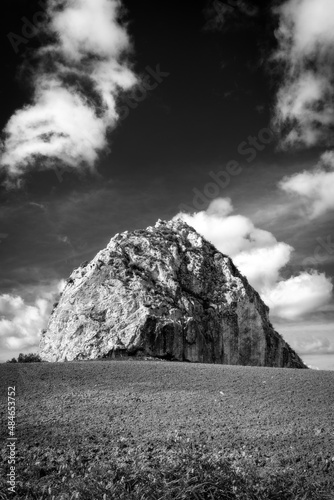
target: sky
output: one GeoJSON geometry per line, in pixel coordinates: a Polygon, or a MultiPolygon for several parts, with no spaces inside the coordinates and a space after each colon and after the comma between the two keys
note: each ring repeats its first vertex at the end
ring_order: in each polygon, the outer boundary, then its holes
{"type": "Polygon", "coordinates": [[[93,257],[118,232],[148,227],[159,219],[182,218],[232,259],[270,308],[271,323],[312,369],[334,370],[334,314],[333,291],[334,261],[334,147],[333,142],[334,114],[334,5],[332,0],[288,0],[281,1],[205,0],[196,2],[113,0],[4,0],[0,23],[2,64],[0,130],[0,362],[27,352],[37,352],[40,333],[46,326],[52,306],[73,269],[93,257]]]}

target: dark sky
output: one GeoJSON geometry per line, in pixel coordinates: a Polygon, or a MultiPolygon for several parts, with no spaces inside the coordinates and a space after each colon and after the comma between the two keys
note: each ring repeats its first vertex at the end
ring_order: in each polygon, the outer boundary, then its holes
{"type": "MultiPolygon", "coordinates": [[[[126,106],[127,114],[110,133],[108,140],[109,150],[102,153],[94,173],[45,170],[32,169],[23,176],[24,183],[20,189],[0,188],[1,207],[0,212],[0,294],[21,297],[26,307],[30,305],[56,282],[67,277],[81,262],[94,256],[115,233],[153,225],[158,218],[170,219],[187,205],[192,212],[207,208],[211,200],[208,196],[194,203],[195,189],[203,193],[212,172],[221,172],[232,159],[242,165],[242,174],[230,178],[228,186],[219,188],[214,197],[231,198],[235,212],[248,218],[259,228],[270,231],[278,240],[293,246],[295,250],[287,269],[282,269],[281,276],[289,277],[300,271],[302,260],[313,255],[318,238],[328,238],[332,233],[331,213],[315,220],[301,219],[297,206],[296,212],[280,210],[286,201],[277,186],[282,178],[303,170],[313,168],[323,150],[319,147],[297,150],[277,151],[277,138],[260,147],[254,158],[245,145],[270,125],[279,81],[279,68],[268,60],[278,44],[274,34],[278,22],[270,13],[270,1],[257,2],[258,14],[252,17],[237,9],[228,19],[220,19],[215,2],[137,1],[125,0],[127,28],[134,48],[130,57],[135,74],[153,81],[152,71],[162,71],[161,81],[140,102],[129,93],[119,96],[118,107],[126,106]]],[[[29,103],[31,96],[31,76],[35,69],[33,55],[35,49],[46,41],[36,36],[19,45],[17,55],[8,37],[8,33],[22,34],[23,17],[30,20],[41,8],[37,2],[29,0],[3,0],[1,22],[1,57],[3,69],[0,90],[1,107],[0,124],[3,129],[15,110],[29,103]]],[[[321,317],[302,318],[302,322],[283,322],[282,330],[290,342],[297,326],[316,321],[326,325],[326,340],[333,314],[328,305],[329,312],[320,311],[321,317]]],[[[329,257],[317,263],[316,270],[330,277],[334,274],[333,258],[329,257]]],[[[3,339],[3,351],[16,355],[18,350],[36,350],[35,344],[16,343],[17,349],[8,346],[3,339]]],[[[332,344],[322,353],[331,354],[332,344]]],[[[318,349],[307,354],[319,355],[318,349]]],[[[303,327],[299,326],[298,341],[303,327]]],[[[5,180],[4,170],[1,179],[5,180]]]]}

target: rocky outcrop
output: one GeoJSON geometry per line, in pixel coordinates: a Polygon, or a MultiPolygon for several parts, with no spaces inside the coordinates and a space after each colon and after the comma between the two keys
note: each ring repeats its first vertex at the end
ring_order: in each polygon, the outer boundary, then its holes
{"type": "Polygon", "coordinates": [[[268,318],[269,309],[237,269],[230,258],[220,252],[182,220],[165,222],[159,220],[154,227],[115,235],[106,248],[99,252],[91,262],[82,265],[73,271],[51,315],[47,329],[42,335],[40,345],[40,354],[43,360],[52,361],[94,359],[102,357],[133,356],[152,356],[172,360],[209,363],[305,368],[303,362],[274,329],[268,318]]]}

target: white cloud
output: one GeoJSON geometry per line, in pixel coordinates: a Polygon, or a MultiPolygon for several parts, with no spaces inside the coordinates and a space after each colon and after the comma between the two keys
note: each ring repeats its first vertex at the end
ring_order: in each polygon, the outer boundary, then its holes
{"type": "Polygon", "coordinates": [[[333,320],[326,321],[313,319],[312,318],[305,321],[289,321],[282,322],[279,326],[279,331],[292,348],[299,354],[307,365],[312,365],[313,368],[324,370],[334,370],[334,337],[333,339],[334,325],[333,320]]]}
{"type": "Polygon", "coordinates": [[[289,177],[285,177],[279,184],[280,188],[287,192],[299,196],[304,205],[305,211],[312,219],[334,209],[334,152],[328,152],[322,155],[319,165],[312,170],[298,173],[289,177]]]}
{"type": "Polygon", "coordinates": [[[233,210],[230,199],[218,198],[211,203],[206,211],[198,212],[192,215],[183,213],[177,215],[194,228],[207,239],[215,245],[217,249],[233,258],[235,263],[242,273],[246,275],[252,285],[259,291],[275,283],[279,275],[279,271],[289,260],[292,249],[288,244],[278,242],[272,233],[255,227],[251,220],[244,216],[230,214],[233,210]]]}
{"type": "Polygon", "coordinates": [[[271,246],[253,249],[236,254],[234,261],[237,266],[243,274],[247,277],[249,281],[259,292],[264,293],[266,289],[271,289],[280,277],[280,270],[289,262],[292,249],[287,243],[277,242],[271,246]]]}
{"type": "Polygon", "coordinates": [[[271,310],[272,315],[287,319],[293,320],[298,318],[303,317],[311,312],[315,312],[331,300],[333,287],[331,281],[322,273],[312,272],[314,273],[304,272],[296,276],[292,277],[284,281],[280,281],[270,290],[263,293],[262,297],[271,310]]]}
{"type": "Polygon", "coordinates": [[[290,80],[278,91],[277,108],[278,113],[276,122],[280,127],[288,123],[288,132],[284,139],[283,144],[287,146],[298,144],[302,144],[306,146],[313,146],[320,142],[327,137],[331,126],[334,122],[334,110],[331,106],[326,104],[326,95],[329,95],[329,101],[334,97],[334,93],[332,87],[332,83],[326,78],[306,71],[295,79],[290,80]]]}
{"type": "Polygon", "coordinates": [[[276,111],[274,122],[284,135],[282,142],[282,146],[290,146],[299,145],[312,146],[317,144],[321,141],[332,141],[332,127],[334,123],[334,89],[333,85],[334,77],[333,67],[334,31],[334,4],[332,0],[288,0],[274,10],[279,17],[279,27],[275,34],[278,41],[278,48],[274,58],[283,65],[284,69],[282,83],[277,96],[276,111]]]}
{"type": "Polygon", "coordinates": [[[5,138],[0,165],[6,169],[9,178],[13,182],[25,173],[27,169],[48,169],[58,165],[64,165],[72,169],[93,168],[100,152],[107,147],[107,131],[116,125],[118,117],[116,106],[116,101],[121,91],[130,89],[136,82],[136,77],[124,60],[124,55],[132,48],[126,31],[118,22],[120,4],[118,0],[64,0],[60,3],[56,0],[49,0],[47,11],[50,20],[45,29],[48,35],[56,36],[56,41],[41,49],[36,53],[39,64],[32,82],[34,90],[32,103],[15,112],[4,129],[5,138]]]}
{"type": "Polygon", "coordinates": [[[281,17],[281,23],[279,29],[279,36],[289,45],[285,48],[291,52],[292,60],[294,63],[298,63],[300,57],[314,54],[316,52],[323,52],[328,50],[328,44],[334,43],[334,6],[332,0],[317,0],[317,3],[312,0],[288,0],[277,9],[281,17]],[[288,43],[288,35],[293,36],[288,43]]]}
{"type": "Polygon", "coordinates": [[[271,307],[273,316],[297,319],[315,311],[330,301],[333,287],[330,280],[324,274],[310,273],[302,273],[285,281],[280,277],[280,271],[289,261],[293,248],[285,243],[277,241],[273,234],[255,227],[251,220],[244,216],[232,214],[233,208],[229,199],[218,198],[211,203],[207,210],[193,214],[179,213],[175,218],[181,218],[195,229],[208,240],[214,244],[218,250],[230,256],[239,269],[247,278],[253,287],[259,292],[266,303],[271,307]]]}
{"type": "Polygon", "coordinates": [[[83,57],[88,54],[116,59],[122,51],[128,48],[128,38],[124,29],[119,26],[116,22],[119,10],[120,2],[115,0],[77,0],[70,2],[65,0],[65,9],[58,12],[59,0],[53,0],[49,2],[52,15],[51,25],[54,32],[60,34],[60,48],[63,54],[77,62],[81,61],[83,57]]]}
{"type": "Polygon", "coordinates": [[[17,353],[33,347],[38,347],[40,333],[42,329],[46,327],[55,297],[61,292],[66,282],[62,281],[54,282],[47,287],[43,286],[32,304],[28,304],[21,296],[8,294],[4,294],[0,296],[0,346],[2,351],[17,351],[17,353]]]}

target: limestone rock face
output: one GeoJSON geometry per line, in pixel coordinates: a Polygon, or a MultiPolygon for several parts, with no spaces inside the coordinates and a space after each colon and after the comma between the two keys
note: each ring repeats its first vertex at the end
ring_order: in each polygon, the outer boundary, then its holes
{"type": "Polygon", "coordinates": [[[154,227],[115,235],[106,248],[100,251],[92,261],[74,270],[69,278],[61,296],[52,313],[46,330],[42,334],[40,345],[40,356],[47,361],[65,361],[123,356],[151,356],[180,361],[302,368],[307,368],[298,356],[272,327],[268,315],[269,310],[258,294],[238,271],[230,258],[220,252],[183,221],[178,220],[166,222],[159,220],[154,227]]]}

